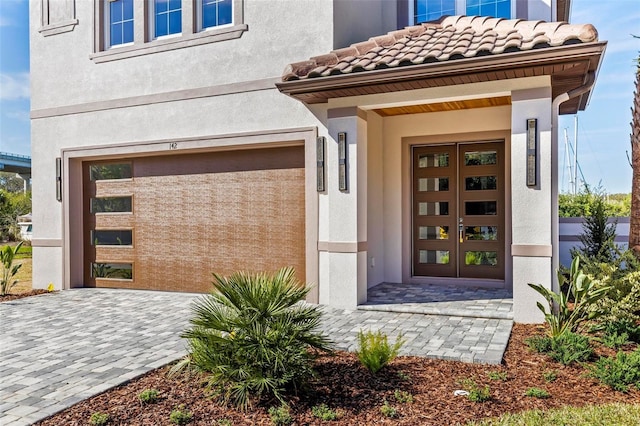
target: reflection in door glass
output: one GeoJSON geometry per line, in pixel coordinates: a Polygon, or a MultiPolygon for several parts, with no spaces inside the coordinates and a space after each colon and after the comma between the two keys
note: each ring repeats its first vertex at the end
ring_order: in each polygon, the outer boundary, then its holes
{"type": "Polygon", "coordinates": [[[449,178],[419,178],[419,192],[442,191],[449,191],[449,178]]]}
{"type": "Polygon", "coordinates": [[[126,196],[124,197],[103,197],[91,198],[90,209],[91,213],[103,213],[126,212],[132,212],[132,196],[126,196]]]}
{"type": "Polygon", "coordinates": [[[473,177],[465,177],[465,188],[467,191],[488,190],[493,190],[497,189],[497,181],[496,176],[477,176],[473,177]]]}
{"type": "Polygon", "coordinates": [[[426,264],[448,264],[450,257],[449,251],[445,250],[419,250],[419,263],[426,264]]]}
{"type": "Polygon", "coordinates": [[[450,228],[447,226],[419,226],[419,239],[424,240],[447,240],[449,237],[448,233],[450,228]]]}
{"type": "Polygon", "coordinates": [[[94,278],[99,278],[122,279],[131,280],[133,277],[133,267],[131,263],[96,263],[91,263],[91,276],[94,278]]]}
{"type": "Polygon", "coordinates": [[[497,232],[498,226],[465,226],[465,232],[466,240],[477,240],[494,241],[498,239],[497,232]]]}
{"type": "Polygon", "coordinates": [[[496,251],[465,251],[465,265],[476,265],[495,266],[498,264],[496,251]]]}
{"type": "Polygon", "coordinates": [[[466,201],[465,204],[465,215],[497,215],[497,201],[466,201]]]}
{"type": "Polygon", "coordinates": [[[497,151],[470,151],[464,153],[465,161],[465,166],[486,165],[492,165],[497,164],[497,151]]]}
{"type": "Polygon", "coordinates": [[[418,164],[418,168],[439,167],[449,167],[449,153],[441,153],[439,154],[427,154],[419,155],[418,164]]]}
{"type": "Polygon", "coordinates": [[[129,246],[132,245],[132,230],[91,230],[91,245],[125,245],[129,246]]]}
{"type": "Polygon", "coordinates": [[[419,202],[419,215],[426,216],[430,216],[449,215],[448,206],[449,208],[449,202],[419,202]]]}

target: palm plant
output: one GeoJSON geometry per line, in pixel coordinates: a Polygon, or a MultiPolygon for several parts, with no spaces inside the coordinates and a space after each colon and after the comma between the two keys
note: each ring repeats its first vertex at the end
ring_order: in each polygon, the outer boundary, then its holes
{"type": "Polygon", "coordinates": [[[3,296],[9,293],[12,288],[18,283],[18,279],[14,279],[23,264],[15,264],[15,257],[22,245],[22,242],[21,242],[13,248],[8,245],[4,246],[0,251],[0,262],[2,265],[2,274],[0,284],[0,296],[3,296]]]}
{"type": "Polygon", "coordinates": [[[214,274],[214,291],[196,301],[193,306],[194,316],[191,320],[191,327],[181,335],[189,341],[190,353],[186,361],[197,370],[208,373],[210,386],[215,387],[226,401],[231,401],[241,408],[246,409],[252,405],[252,401],[267,398],[285,402],[283,397],[287,391],[295,390],[313,374],[312,365],[316,352],[309,349],[330,351],[330,340],[318,330],[321,314],[318,307],[302,303],[310,289],[303,286],[295,278],[293,268],[284,268],[273,274],[261,273],[253,274],[238,272],[226,277],[214,274]]]}

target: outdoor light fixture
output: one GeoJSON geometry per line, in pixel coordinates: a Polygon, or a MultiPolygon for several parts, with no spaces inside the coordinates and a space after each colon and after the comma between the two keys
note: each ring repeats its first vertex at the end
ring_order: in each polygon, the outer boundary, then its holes
{"type": "Polygon", "coordinates": [[[346,132],[339,132],[338,135],[338,140],[339,180],[339,190],[345,193],[348,189],[347,172],[347,145],[346,136],[347,138],[346,132]]]}
{"type": "Polygon", "coordinates": [[[526,183],[528,187],[535,187],[537,184],[538,160],[537,162],[538,154],[537,119],[527,119],[527,129],[526,152],[526,183]]]}
{"type": "Polygon", "coordinates": [[[62,201],[62,162],[60,157],[59,157],[57,158],[56,159],[56,197],[57,201],[62,201]]]}
{"type": "Polygon", "coordinates": [[[316,140],[317,167],[317,192],[325,192],[325,147],[326,141],[325,137],[318,137],[316,140]]]}

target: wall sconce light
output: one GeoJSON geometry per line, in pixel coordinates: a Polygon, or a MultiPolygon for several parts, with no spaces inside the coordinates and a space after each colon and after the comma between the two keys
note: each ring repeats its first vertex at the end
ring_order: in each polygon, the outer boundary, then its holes
{"type": "Polygon", "coordinates": [[[527,119],[526,163],[526,185],[529,187],[533,187],[537,186],[538,160],[538,146],[537,123],[537,119],[527,119]]]}
{"type": "Polygon", "coordinates": [[[339,190],[345,193],[348,189],[347,170],[347,153],[348,151],[346,137],[346,132],[339,132],[338,135],[338,143],[339,177],[339,190]]]}
{"type": "Polygon", "coordinates": [[[317,169],[317,192],[325,192],[325,147],[326,141],[325,137],[318,137],[316,140],[317,169]]]}
{"type": "Polygon", "coordinates": [[[56,197],[57,201],[62,201],[62,165],[61,158],[59,157],[57,158],[56,159],[56,197]]]}

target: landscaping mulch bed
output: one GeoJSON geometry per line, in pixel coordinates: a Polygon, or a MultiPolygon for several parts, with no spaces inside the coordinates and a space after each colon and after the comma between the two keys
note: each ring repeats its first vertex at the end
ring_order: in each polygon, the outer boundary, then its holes
{"type": "MultiPolygon", "coordinates": [[[[364,368],[353,353],[338,352],[333,356],[321,356],[316,365],[317,377],[308,389],[289,402],[295,425],[339,424],[344,425],[394,424],[413,425],[450,425],[534,408],[545,409],[566,405],[603,404],[612,402],[635,403],[640,402],[640,392],[635,387],[627,393],[617,392],[585,376],[586,370],[579,366],[562,366],[543,355],[531,352],[523,341],[532,335],[544,333],[544,327],[515,324],[502,366],[478,365],[413,357],[399,357],[393,363],[374,375],[364,368]],[[461,389],[460,380],[471,379],[481,386],[490,385],[492,399],[488,402],[475,403],[462,396],[454,396],[454,390],[461,389]],[[324,422],[313,416],[311,408],[322,403],[341,413],[341,419],[331,422],[324,422]],[[525,392],[533,386],[547,390],[551,396],[547,400],[524,396],[525,392]],[[394,396],[395,389],[413,394],[413,403],[399,403],[394,396]],[[387,418],[379,411],[385,400],[397,410],[396,418],[387,418]],[[506,372],[506,381],[489,379],[488,372],[506,372]],[[543,373],[554,371],[558,378],[552,382],[545,381],[543,373]]],[[[129,383],[82,402],[37,424],[40,425],[85,425],[94,411],[109,413],[110,424],[129,425],[168,425],[171,411],[181,404],[193,413],[192,425],[216,425],[219,420],[228,419],[232,425],[271,425],[266,405],[257,407],[245,413],[223,405],[208,395],[199,379],[167,378],[165,366],[129,383]],[[158,403],[145,405],[140,402],[137,396],[142,390],[151,388],[161,391],[158,403]]],[[[598,347],[598,354],[609,353],[598,347]]]]}
{"type": "Polygon", "coordinates": [[[23,298],[42,294],[49,293],[49,290],[39,289],[35,289],[27,291],[13,294],[13,293],[2,296],[0,296],[0,303],[19,299],[23,298]]]}

